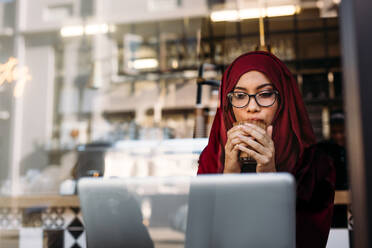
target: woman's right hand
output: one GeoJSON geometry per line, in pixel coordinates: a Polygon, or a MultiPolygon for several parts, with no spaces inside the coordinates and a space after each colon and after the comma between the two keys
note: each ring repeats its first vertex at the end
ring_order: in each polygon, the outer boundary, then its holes
{"type": "Polygon", "coordinates": [[[227,141],[225,147],[225,159],[224,172],[222,173],[240,173],[241,171],[240,162],[239,164],[238,157],[239,151],[238,144],[244,143],[240,139],[239,135],[240,137],[244,132],[242,125],[238,125],[233,127],[227,132],[227,141]]]}

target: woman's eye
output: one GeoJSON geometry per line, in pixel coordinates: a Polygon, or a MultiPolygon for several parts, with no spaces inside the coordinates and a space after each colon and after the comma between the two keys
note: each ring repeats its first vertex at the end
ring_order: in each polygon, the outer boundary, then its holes
{"type": "Polygon", "coordinates": [[[234,98],[239,99],[243,99],[247,96],[245,94],[241,93],[234,93],[234,98]]]}
{"type": "Polygon", "coordinates": [[[263,92],[259,94],[259,97],[264,98],[271,98],[273,96],[274,92],[268,91],[267,92],[263,92]]]}

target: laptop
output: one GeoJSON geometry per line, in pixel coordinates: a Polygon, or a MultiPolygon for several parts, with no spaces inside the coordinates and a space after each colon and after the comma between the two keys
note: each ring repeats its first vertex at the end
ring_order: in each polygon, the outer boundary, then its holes
{"type": "Polygon", "coordinates": [[[284,173],[275,174],[213,175],[193,177],[171,177],[165,178],[157,177],[135,178],[85,178],[80,180],[78,184],[78,190],[83,218],[86,230],[87,244],[88,248],[108,247],[112,248],[121,247],[155,247],[159,248],[174,247],[198,248],[253,247],[295,247],[295,181],[291,175],[284,173]]]}

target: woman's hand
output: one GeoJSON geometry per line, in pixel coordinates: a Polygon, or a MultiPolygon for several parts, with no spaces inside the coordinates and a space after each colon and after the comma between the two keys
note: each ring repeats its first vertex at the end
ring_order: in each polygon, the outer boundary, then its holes
{"type": "Polygon", "coordinates": [[[228,138],[225,148],[225,166],[224,173],[239,173],[241,170],[240,165],[238,160],[238,156],[239,150],[245,152],[252,157],[257,161],[257,165],[256,172],[276,172],[275,163],[275,150],[274,143],[272,140],[272,126],[268,126],[267,131],[257,126],[252,124],[245,124],[236,126],[230,129],[227,134],[228,138]]]}
{"type": "Polygon", "coordinates": [[[242,125],[238,125],[233,127],[227,132],[227,141],[225,147],[225,158],[224,173],[239,173],[241,172],[241,168],[240,164],[238,160],[239,149],[238,146],[239,144],[243,144],[243,142],[241,138],[242,134],[245,134],[244,129],[242,125]]]}

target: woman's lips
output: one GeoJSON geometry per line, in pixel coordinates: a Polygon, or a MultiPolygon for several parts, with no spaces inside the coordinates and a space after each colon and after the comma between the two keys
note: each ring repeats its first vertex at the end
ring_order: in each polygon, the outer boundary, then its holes
{"type": "Polygon", "coordinates": [[[255,123],[259,123],[266,124],[266,123],[263,119],[255,118],[249,118],[251,119],[247,119],[246,122],[255,123]]]}

